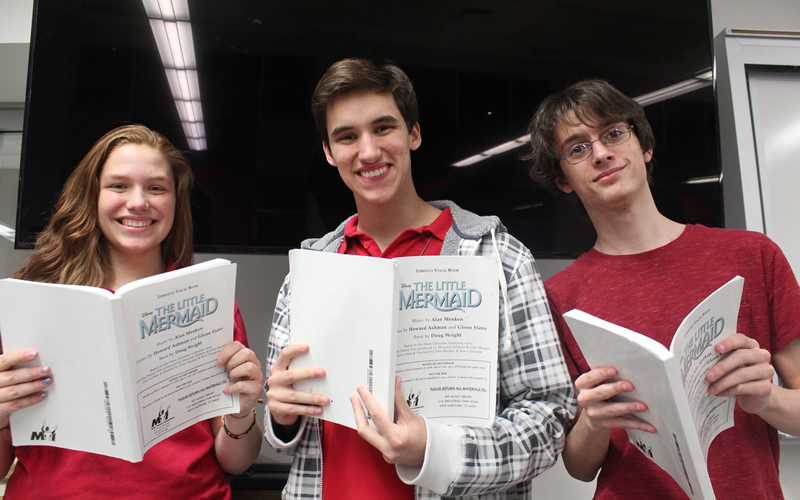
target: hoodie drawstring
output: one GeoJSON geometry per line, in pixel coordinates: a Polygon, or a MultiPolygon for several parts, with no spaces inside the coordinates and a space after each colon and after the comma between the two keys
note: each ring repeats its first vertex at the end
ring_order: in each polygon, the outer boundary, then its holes
{"type": "Polygon", "coordinates": [[[497,265],[499,272],[499,281],[502,294],[503,306],[505,310],[504,318],[506,335],[504,337],[503,345],[502,347],[504,352],[508,352],[512,349],[511,340],[511,336],[512,332],[510,324],[510,316],[511,312],[508,308],[509,301],[505,276],[499,249],[495,237],[495,228],[491,228],[490,232],[492,240],[492,244],[495,251],[497,265]]]}

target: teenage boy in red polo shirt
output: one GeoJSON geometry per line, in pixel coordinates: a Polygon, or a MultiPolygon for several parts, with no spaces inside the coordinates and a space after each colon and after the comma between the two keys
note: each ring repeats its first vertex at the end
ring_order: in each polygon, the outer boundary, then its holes
{"type": "MultiPolygon", "coordinates": [[[[303,344],[289,345],[289,276],[280,291],[273,321],[267,365],[268,404],[265,437],[275,449],[296,455],[284,493],[288,498],[415,498],[447,496],[482,495],[486,498],[530,498],[532,477],[553,465],[564,443],[565,427],[574,411],[573,391],[547,307],[542,284],[529,250],[507,233],[496,217],[479,217],[450,202],[424,202],[417,193],[412,180],[410,154],[422,144],[415,92],[406,74],[396,65],[349,58],[332,65],[317,85],[312,101],[312,109],[327,159],[353,193],[358,213],[323,238],[304,241],[303,248],[388,258],[415,255],[489,255],[497,259],[503,267],[499,329],[500,345],[498,383],[499,408],[493,428],[449,426],[426,421],[400,403],[393,418],[383,412],[372,412],[377,429],[367,425],[360,404],[353,404],[360,432],[314,418],[329,401],[327,397],[293,390],[292,384],[297,380],[324,377],[324,367],[292,370],[292,359],[310,347],[303,344]]],[[[369,405],[372,395],[359,388],[358,395],[369,405]]]]}

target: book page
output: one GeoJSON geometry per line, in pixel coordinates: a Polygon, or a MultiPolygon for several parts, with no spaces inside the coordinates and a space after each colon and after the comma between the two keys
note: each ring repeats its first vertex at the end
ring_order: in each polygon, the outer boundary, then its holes
{"type": "Polygon", "coordinates": [[[50,446],[120,457],[132,460],[138,453],[135,416],[127,407],[123,397],[109,399],[108,394],[122,394],[128,381],[118,369],[121,363],[120,350],[114,332],[110,292],[101,288],[51,284],[8,279],[0,281],[0,333],[4,350],[29,349],[38,351],[39,358],[19,366],[50,366],[54,383],[47,389],[47,398],[41,403],[12,413],[10,419],[14,446],[50,446]],[[113,425],[109,416],[114,415],[113,425]]]}
{"type": "Polygon", "coordinates": [[[33,365],[46,364],[51,367],[54,381],[44,402],[11,414],[14,445],[46,445],[101,454],[138,462],[150,446],[188,426],[216,415],[239,411],[239,398],[222,394],[222,386],[228,384],[227,371],[215,363],[219,351],[233,339],[233,321],[235,265],[221,259],[129,283],[115,294],[101,288],[7,280],[0,281],[0,331],[5,349],[36,349],[40,355],[33,365]]]}
{"type": "Polygon", "coordinates": [[[724,357],[717,353],[714,348],[719,342],[736,333],[737,322],[744,279],[737,276],[712,294],[700,304],[683,320],[674,337],[670,349],[677,359],[680,370],[681,379],[705,459],[711,443],[718,434],[734,425],[733,415],[736,397],[720,397],[709,395],[708,390],[710,384],[705,376],[714,364],[724,357]]]}
{"type": "Polygon", "coordinates": [[[625,416],[642,420],[654,426],[658,432],[654,434],[633,429],[626,429],[630,441],[638,450],[672,476],[690,498],[713,498],[713,490],[705,465],[680,380],[676,358],[659,342],[638,333],[575,309],[563,315],[589,366],[593,368],[612,366],[618,370],[618,375],[611,380],[629,380],[635,388],[631,391],[614,396],[613,401],[631,402],[640,401],[647,405],[647,411],[625,416]]]}
{"type": "Polygon", "coordinates": [[[230,382],[225,367],[216,367],[216,360],[222,348],[233,340],[234,299],[236,265],[220,259],[159,275],[142,286],[122,289],[123,318],[137,408],[141,432],[141,446],[146,450],[164,438],[200,421],[216,416],[239,411],[239,398],[221,391],[230,382]]]}
{"type": "Polygon", "coordinates": [[[394,415],[394,374],[402,377],[402,390],[407,403],[420,414],[454,424],[490,426],[494,418],[496,395],[498,304],[498,269],[494,259],[481,257],[442,257],[436,256],[384,259],[292,249],[290,253],[291,343],[308,342],[310,351],[292,360],[292,368],[323,366],[327,372],[324,378],[294,383],[295,389],[328,395],[332,402],[323,408],[323,419],[356,428],[350,397],[360,385],[367,386],[390,417],[394,415]],[[432,292],[423,291],[431,281],[432,292]]]}
{"type": "Polygon", "coordinates": [[[395,263],[390,260],[372,257],[337,254],[297,249],[289,251],[290,269],[290,317],[291,343],[309,343],[309,351],[295,358],[290,365],[292,369],[308,367],[323,367],[326,371],[325,378],[295,382],[294,389],[327,395],[332,401],[323,408],[322,419],[357,429],[350,398],[360,386],[366,386],[391,418],[394,414],[394,303],[393,283],[395,263]]]}
{"type": "Polygon", "coordinates": [[[436,256],[398,258],[397,289],[398,300],[394,307],[398,309],[396,374],[402,378],[401,388],[408,404],[413,410],[429,419],[454,424],[490,427],[495,417],[498,334],[498,270],[496,260],[490,257],[436,256]]]}

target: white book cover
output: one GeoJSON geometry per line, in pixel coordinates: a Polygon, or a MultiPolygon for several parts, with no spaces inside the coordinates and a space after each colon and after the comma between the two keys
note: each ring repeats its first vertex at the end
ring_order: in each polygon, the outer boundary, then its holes
{"type": "Polygon", "coordinates": [[[102,288],[41,283],[10,279],[0,280],[0,334],[4,352],[17,349],[38,350],[39,358],[22,366],[48,365],[54,382],[47,390],[47,398],[41,403],[12,413],[10,419],[13,445],[17,446],[44,445],[102,454],[135,462],[141,461],[145,452],[160,441],[193,424],[211,417],[239,411],[239,398],[221,392],[229,381],[225,367],[216,367],[216,359],[222,347],[233,340],[234,298],[236,265],[221,258],[129,283],[113,293],[102,288]]]}
{"type": "Polygon", "coordinates": [[[616,396],[615,401],[642,401],[649,410],[635,415],[658,429],[656,434],[628,429],[629,439],[640,451],[672,476],[690,498],[713,499],[714,494],[706,464],[708,450],[712,441],[719,433],[733,426],[734,397],[716,397],[708,393],[709,383],[705,376],[712,366],[723,357],[713,349],[716,344],[735,333],[744,281],[742,277],[737,276],[714,292],[696,307],[682,322],[674,336],[669,349],[649,337],[595,317],[577,309],[567,312],[564,317],[588,364],[592,367],[614,366],[619,372],[615,380],[628,380],[634,384],[634,391],[616,396]]]}
{"type": "Polygon", "coordinates": [[[321,418],[356,429],[356,424],[349,398],[360,385],[367,386],[388,414],[394,416],[394,375],[402,377],[401,389],[408,405],[417,413],[445,423],[490,427],[495,417],[499,304],[498,265],[492,257],[429,256],[386,259],[293,249],[290,253],[291,343],[309,343],[309,352],[294,359],[291,368],[322,366],[327,371],[324,378],[296,383],[294,388],[330,396],[332,402],[324,408],[321,418]]]}

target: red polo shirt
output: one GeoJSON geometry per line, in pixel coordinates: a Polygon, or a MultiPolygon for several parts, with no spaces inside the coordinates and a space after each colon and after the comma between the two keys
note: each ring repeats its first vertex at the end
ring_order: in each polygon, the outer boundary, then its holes
{"type": "MultiPolygon", "coordinates": [[[[323,420],[322,446],[324,459],[323,468],[323,500],[366,498],[380,498],[384,500],[408,500],[414,498],[414,486],[403,483],[397,475],[395,466],[386,462],[379,451],[360,437],[355,430],[323,420]]],[[[358,216],[352,218],[345,227],[345,238],[338,252],[358,255],[388,258],[423,255],[440,255],[444,239],[453,222],[451,211],[447,208],[429,225],[404,231],[382,252],[372,237],[357,230],[358,216]]]]}

